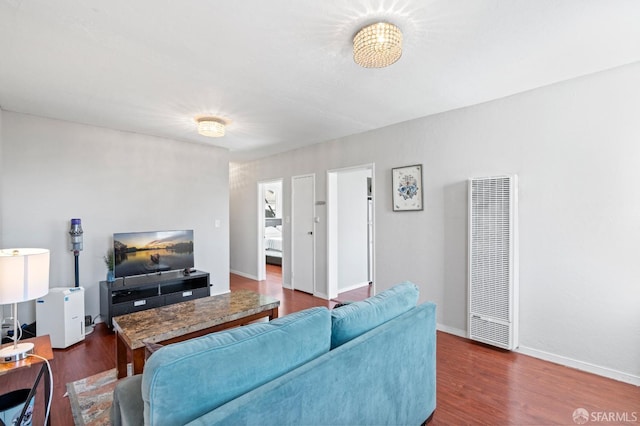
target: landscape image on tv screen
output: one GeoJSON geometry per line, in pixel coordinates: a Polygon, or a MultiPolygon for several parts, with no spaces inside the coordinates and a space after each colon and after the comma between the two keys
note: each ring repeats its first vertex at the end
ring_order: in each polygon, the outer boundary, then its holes
{"type": "Polygon", "coordinates": [[[123,277],[156,273],[165,271],[186,269],[194,267],[193,242],[193,230],[181,230],[177,231],[164,231],[117,233],[113,233],[114,255],[114,277],[123,277]]]}

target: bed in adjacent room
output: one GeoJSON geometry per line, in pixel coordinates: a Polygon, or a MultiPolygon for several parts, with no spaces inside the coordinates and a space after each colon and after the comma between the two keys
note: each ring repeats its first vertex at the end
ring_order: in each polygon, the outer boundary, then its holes
{"type": "Polygon", "coordinates": [[[264,242],[266,261],[267,264],[282,265],[282,220],[279,218],[265,218],[264,242]]]}

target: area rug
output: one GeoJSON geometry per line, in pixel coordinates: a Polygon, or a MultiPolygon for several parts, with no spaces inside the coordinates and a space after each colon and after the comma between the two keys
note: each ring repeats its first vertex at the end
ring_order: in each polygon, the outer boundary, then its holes
{"type": "Polygon", "coordinates": [[[116,369],[114,368],[74,382],[67,383],[66,387],[73,415],[75,426],[97,426],[110,425],[110,419],[109,415],[112,402],[113,390],[117,381],[116,376],[116,369]]]}

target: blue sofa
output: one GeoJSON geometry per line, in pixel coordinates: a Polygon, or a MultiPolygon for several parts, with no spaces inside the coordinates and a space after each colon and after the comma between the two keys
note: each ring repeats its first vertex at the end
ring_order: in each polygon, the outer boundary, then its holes
{"type": "Polygon", "coordinates": [[[122,379],[116,386],[111,414],[115,425],[286,425],[420,425],[432,415],[436,402],[436,322],[435,305],[429,302],[416,306],[419,291],[413,283],[405,282],[366,300],[331,310],[321,307],[294,313],[272,321],[233,329],[162,347],[148,359],[143,374],[122,379]]]}

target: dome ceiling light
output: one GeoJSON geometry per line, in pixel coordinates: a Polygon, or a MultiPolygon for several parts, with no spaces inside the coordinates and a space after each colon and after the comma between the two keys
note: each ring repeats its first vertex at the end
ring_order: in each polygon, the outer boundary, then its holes
{"type": "Polygon", "coordinates": [[[208,116],[204,116],[200,117],[196,117],[195,120],[198,125],[198,133],[204,136],[211,137],[221,137],[225,135],[226,121],[218,117],[208,116]]]}
{"type": "Polygon", "coordinates": [[[354,61],[363,67],[368,68],[380,68],[388,66],[398,61],[402,54],[402,33],[398,27],[392,24],[384,22],[379,22],[362,28],[355,36],[353,40],[354,50],[354,61]]]}

